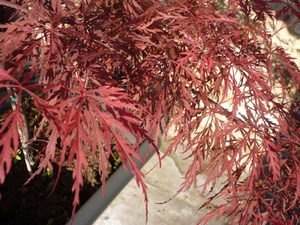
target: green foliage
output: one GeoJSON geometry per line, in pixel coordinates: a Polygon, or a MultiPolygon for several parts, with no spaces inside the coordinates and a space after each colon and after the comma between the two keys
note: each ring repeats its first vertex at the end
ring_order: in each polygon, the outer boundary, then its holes
{"type": "Polygon", "coordinates": [[[114,159],[112,168],[114,169],[112,170],[116,170],[122,162],[120,157],[117,151],[114,151],[113,154],[113,159],[114,159]]]}
{"type": "Polygon", "coordinates": [[[53,225],[54,221],[53,218],[50,218],[47,222],[47,224],[45,225],[53,225]]]}
{"type": "Polygon", "coordinates": [[[53,174],[50,168],[47,167],[44,171],[43,173],[42,171],[42,177],[53,177],[53,174]]]}
{"type": "Polygon", "coordinates": [[[12,159],[14,164],[19,163],[17,162],[21,160],[21,150],[19,149],[18,148],[17,153],[16,155],[13,151],[12,155],[12,159]]]}

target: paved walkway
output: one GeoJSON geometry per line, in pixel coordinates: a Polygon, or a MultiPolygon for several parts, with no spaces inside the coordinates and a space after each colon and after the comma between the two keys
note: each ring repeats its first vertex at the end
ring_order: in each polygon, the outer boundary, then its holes
{"type": "MultiPolygon", "coordinates": [[[[157,204],[157,203],[166,201],[172,197],[180,187],[185,170],[189,167],[189,163],[182,160],[183,156],[178,153],[172,154],[163,160],[162,168],[156,167],[146,175],[145,181],[148,187],[149,207],[149,214],[148,225],[190,225],[197,224],[195,223],[211,209],[205,208],[199,211],[197,210],[201,204],[205,201],[205,198],[198,195],[196,190],[190,190],[180,194],[167,203],[161,204],[157,204]]],[[[138,188],[134,179],[130,181],[130,182],[102,214],[92,225],[140,225],[145,224],[145,210],[144,197],[140,188],[138,188]]],[[[157,157],[154,155],[146,164],[143,168],[143,172],[147,172],[157,164],[157,157]]],[[[227,224],[225,218],[219,221],[212,221],[209,225],[223,225],[227,224]]],[[[160,149],[163,152],[166,148],[166,143],[163,143],[160,149]]],[[[203,177],[199,179],[205,179],[205,175],[203,177]]]]}

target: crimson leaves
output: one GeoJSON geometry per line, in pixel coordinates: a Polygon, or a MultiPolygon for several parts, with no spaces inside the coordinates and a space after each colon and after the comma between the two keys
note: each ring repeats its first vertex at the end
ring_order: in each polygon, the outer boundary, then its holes
{"type": "MultiPolygon", "coordinates": [[[[186,144],[185,150],[192,162],[184,178],[180,191],[190,188],[193,184],[202,189],[200,193],[212,194],[209,185],[214,185],[224,173],[228,176],[221,191],[211,196],[202,207],[221,197],[226,202],[198,221],[206,223],[215,214],[231,216],[237,224],[261,224],[265,221],[276,224],[299,224],[300,175],[299,170],[299,125],[296,95],[299,88],[299,71],[296,65],[281,47],[275,46],[272,40],[277,31],[271,31],[266,22],[274,21],[273,13],[267,1],[244,1],[230,0],[226,3],[219,1],[186,1],[133,0],[119,1],[115,0],[97,1],[10,1],[0,0],[1,5],[15,9],[20,16],[18,20],[0,25],[3,32],[0,38],[0,54],[2,68],[0,72],[0,90],[6,93],[0,100],[1,105],[11,100],[11,96],[17,96],[15,110],[4,119],[0,131],[0,182],[3,183],[11,165],[11,151],[17,151],[19,138],[18,129],[25,125],[22,117],[21,103],[24,92],[30,96],[44,117],[36,129],[34,137],[45,131],[45,155],[34,176],[50,165],[59,151],[59,166],[74,163],[73,177],[74,207],[79,204],[79,191],[83,184],[82,170],[88,170],[87,155],[91,152],[94,159],[98,157],[101,180],[105,186],[109,156],[113,153],[110,145],[114,142],[124,165],[136,175],[137,182],[142,186],[147,202],[146,187],[143,181],[143,174],[136,165],[134,159],[143,160],[138,153],[138,146],[145,139],[151,143],[154,149],[163,132],[175,127],[175,133],[166,154],[176,150],[179,145],[186,144]],[[206,183],[197,184],[197,175],[210,171],[206,183]],[[132,135],[134,141],[128,140],[127,135],[132,135]]],[[[276,1],[286,5],[277,13],[281,16],[289,9],[298,16],[297,2],[276,1]]]]}

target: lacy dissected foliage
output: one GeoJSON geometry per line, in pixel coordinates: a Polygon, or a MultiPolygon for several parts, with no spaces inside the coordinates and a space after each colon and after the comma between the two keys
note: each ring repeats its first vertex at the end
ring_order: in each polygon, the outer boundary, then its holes
{"type": "MultiPolygon", "coordinates": [[[[155,146],[164,131],[173,126],[176,134],[170,141],[166,154],[176,150],[179,145],[183,144],[191,162],[180,191],[196,186],[209,194],[217,180],[224,174],[228,174],[222,190],[210,198],[203,206],[218,198],[224,199],[224,203],[199,221],[205,223],[215,215],[230,215],[235,224],[260,224],[267,222],[274,224],[299,224],[300,166],[299,113],[298,104],[291,94],[299,89],[300,75],[298,68],[283,48],[274,46],[271,38],[278,32],[272,29],[273,13],[269,7],[272,1],[229,0],[225,2],[208,0],[197,1],[185,0],[145,0],[103,1],[93,0],[9,1],[1,0],[0,5],[16,9],[21,18],[14,22],[6,23],[0,27],[4,31],[0,38],[0,54],[2,68],[0,72],[0,87],[4,94],[0,100],[0,104],[11,101],[10,96],[16,96],[16,108],[7,116],[0,129],[0,182],[3,183],[11,165],[11,151],[17,152],[19,145],[18,129],[24,125],[21,104],[23,93],[27,93],[34,101],[35,106],[41,111],[43,118],[33,137],[37,137],[46,127],[45,157],[35,174],[50,166],[56,152],[60,153],[59,166],[63,165],[65,161],[75,164],[73,190],[75,194],[74,207],[79,203],[78,194],[83,183],[82,170],[87,170],[87,151],[99,158],[99,170],[104,186],[109,156],[113,153],[110,147],[112,138],[123,162],[133,173],[147,195],[142,173],[136,166],[134,158],[142,160],[138,153],[138,146],[145,138],[155,146]],[[209,175],[205,184],[197,184],[197,176],[208,171],[209,175]],[[137,141],[133,144],[124,137],[124,132],[133,135],[137,141]]],[[[299,3],[295,1],[275,1],[285,5],[277,15],[290,11],[299,17],[299,3]]]]}

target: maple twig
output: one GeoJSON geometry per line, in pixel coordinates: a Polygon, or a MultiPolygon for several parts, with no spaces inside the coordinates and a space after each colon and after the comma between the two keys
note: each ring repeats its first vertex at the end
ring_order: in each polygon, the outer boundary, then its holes
{"type": "MultiPolygon", "coordinates": [[[[17,124],[17,129],[20,136],[20,139],[22,151],[24,156],[24,160],[26,165],[27,170],[30,176],[32,175],[32,167],[34,164],[34,163],[30,158],[28,146],[29,134],[28,129],[28,125],[24,114],[21,105],[20,107],[21,117],[23,121],[23,125],[17,124]]],[[[12,97],[11,95],[11,106],[13,110],[16,110],[16,103],[18,99],[18,96],[15,94],[14,93],[12,97]]],[[[11,88],[7,87],[7,91],[10,92],[11,92],[11,88]]]]}
{"type": "MultiPolygon", "coordinates": [[[[232,116],[233,114],[234,113],[230,111],[219,104],[212,99],[208,97],[208,100],[215,105],[218,105],[226,117],[232,116]]],[[[236,124],[238,124],[239,121],[241,123],[244,124],[248,121],[245,121],[240,118],[236,116],[231,120],[236,124]]],[[[245,135],[247,132],[244,127],[243,129],[241,126],[240,131],[243,134],[241,135],[245,135]]],[[[241,114],[240,115],[246,120],[247,118],[241,114]]],[[[248,148],[250,148],[250,144],[248,142],[247,144],[248,148]]]]}
{"type": "MultiPolygon", "coordinates": [[[[228,117],[233,115],[233,112],[230,111],[219,104],[212,99],[208,97],[208,100],[216,106],[217,106],[222,110],[223,116],[224,114],[227,118],[228,117]]],[[[233,119],[233,121],[236,125],[239,122],[243,123],[247,122],[245,121],[240,118],[236,116],[233,119]]]]}

